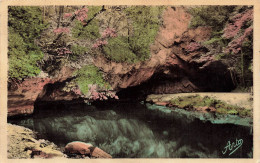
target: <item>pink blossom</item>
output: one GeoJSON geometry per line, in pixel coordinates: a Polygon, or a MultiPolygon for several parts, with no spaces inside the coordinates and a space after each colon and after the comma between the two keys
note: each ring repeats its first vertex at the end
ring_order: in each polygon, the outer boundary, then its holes
{"type": "Polygon", "coordinates": [[[65,28],[57,28],[53,30],[55,31],[52,31],[56,34],[63,33],[68,33],[71,31],[69,30],[71,29],[67,28],[63,27],[65,28]]]}
{"type": "Polygon", "coordinates": [[[115,37],[117,36],[115,29],[111,28],[107,28],[103,31],[102,36],[102,38],[115,37]]]}
{"type": "Polygon", "coordinates": [[[65,18],[68,18],[72,16],[72,13],[66,13],[62,16],[65,18]]]}
{"type": "Polygon", "coordinates": [[[104,45],[108,44],[109,43],[105,40],[97,40],[92,46],[93,48],[97,48],[104,45]]]}
{"type": "Polygon", "coordinates": [[[80,9],[76,11],[75,10],[76,19],[82,22],[82,24],[84,20],[87,19],[87,15],[88,9],[84,7],[85,8],[80,9]]]}
{"type": "Polygon", "coordinates": [[[244,24],[249,21],[253,19],[253,10],[248,10],[244,12],[236,15],[232,18],[232,22],[227,25],[224,30],[224,35],[222,35],[226,38],[232,38],[236,36],[241,29],[244,24]]]}
{"type": "Polygon", "coordinates": [[[104,40],[103,43],[104,45],[108,44],[107,40],[104,40]]]}
{"type": "Polygon", "coordinates": [[[72,53],[69,49],[65,48],[58,48],[57,51],[58,55],[62,55],[71,54],[72,53]]]}
{"type": "Polygon", "coordinates": [[[97,89],[96,85],[92,85],[89,90],[90,92],[90,99],[95,100],[108,100],[108,98],[112,98],[119,99],[118,96],[114,95],[116,94],[110,91],[98,92],[97,89]]]}
{"type": "Polygon", "coordinates": [[[225,52],[231,52],[235,54],[239,53],[241,50],[242,45],[243,43],[249,35],[253,32],[253,28],[250,27],[248,28],[244,31],[243,35],[240,36],[231,41],[225,50],[225,52]]]}

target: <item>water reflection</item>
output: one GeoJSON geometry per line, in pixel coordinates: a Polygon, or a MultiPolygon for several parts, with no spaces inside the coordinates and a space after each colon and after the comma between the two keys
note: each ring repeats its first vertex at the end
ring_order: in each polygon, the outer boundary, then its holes
{"type": "Polygon", "coordinates": [[[94,106],[78,105],[66,106],[54,105],[50,106],[42,105],[33,117],[25,119],[15,120],[10,120],[10,122],[30,128],[38,132],[44,138],[54,142],[61,147],[72,141],[83,141],[97,146],[109,153],[114,157],[123,158],[131,158],[129,157],[142,158],[156,157],[163,158],[174,158],[185,157],[200,158],[208,157],[212,158],[221,157],[252,157],[252,135],[249,127],[227,124],[213,124],[209,122],[203,122],[191,115],[183,114],[166,110],[162,111],[159,109],[147,109],[147,107],[138,103],[117,103],[119,104],[94,106]],[[243,146],[230,156],[221,153],[227,142],[235,140],[236,138],[245,140],[243,146]]]}

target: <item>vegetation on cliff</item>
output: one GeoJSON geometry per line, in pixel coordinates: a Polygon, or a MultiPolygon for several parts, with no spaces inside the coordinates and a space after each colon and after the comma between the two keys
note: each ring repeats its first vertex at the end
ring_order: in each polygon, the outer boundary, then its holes
{"type": "Polygon", "coordinates": [[[88,39],[93,41],[101,36],[99,32],[99,22],[95,17],[94,15],[100,11],[101,9],[102,11],[102,6],[89,6],[88,5],[87,10],[85,14],[88,16],[82,18],[85,22],[83,24],[81,20],[77,20],[74,27],[72,29],[72,33],[73,37],[81,39],[88,39]],[[88,22],[87,26],[86,24],[85,21],[86,22],[88,22]]]}
{"type": "Polygon", "coordinates": [[[20,79],[37,75],[40,71],[39,65],[39,61],[43,58],[43,54],[39,47],[34,43],[34,41],[48,25],[44,22],[42,16],[42,10],[38,7],[34,7],[10,6],[8,9],[9,15],[8,20],[8,24],[9,28],[8,31],[9,35],[8,39],[9,43],[8,49],[9,65],[9,78],[13,78],[20,79]]]}
{"type": "Polygon", "coordinates": [[[107,89],[110,87],[108,83],[103,79],[103,75],[102,72],[100,72],[98,68],[93,65],[89,65],[82,67],[82,68],[75,72],[76,79],[75,80],[77,84],[78,85],[80,90],[83,94],[87,94],[89,91],[89,85],[95,84],[96,85],[102,88],[107,89]]]}
{"type": "MultiPolygon", "coordinates": [[[[124,62],[133,63],[146,60],[150,57],[150,45],[153,43],[161,22],[161,15],[164,7],[140,6],[124,7],[120,7],[120,11],[113,9],[111,10],[102,6],[81,6],[73,7],[69,6],[49,7],[9,7],[9,62],[9,78],[13,78],[21,80],[24,78],[35,76],[42,70],[52,75],[61,66],[68,61],[74,65],[88,56],[103,55],[109,60],[117,62],[124,62]],[[108,16],[118,22],[122,20],[127,22],[127,24],[119,25],[115,23],[108,22],[104,23],[103,17],[108,16]],[[128,32],[122,32],[127,28],[128,32]]],[[[96,84],[103,88],[104,81],[101,82],[101,75],[97,71],[93,74],[95,67],[92,65],[88,66],[89,63],[82,63],[79,67],[76,77],[76,82],[83,93],[87,93],[87,84],[96,84]],[[94,76],[97,75],[97,77],[86,80],[86,74],[94,76]]]]}
{"type": "Polygon", "coordinates": [[[122,16],[118,19],[126,19],[128,23],[124,26],[119,29],[115,25],[109,28],[113,29],[116,35],[113,37],[101,38],[106,41],[108,43],[100,44],[101,50],[104,54],[106,58],[116,62],[123,62],[134,63],[148,59],[150,56],[150,46],[154,41],[157,33],[161,24],[160,18],[164,7],[140,6],[131,6],[121,10],[123,11],[122,16]],[[120,30],[125,29],[123,28],[128,28],[128,33],[124,34],[120,33],[120,30]]]}
{"type": "MultiPolygon", "coordinates": [[[[35,76],[42,70],[51,76],[55,76],[62,66],[67,66],[72,68],[78,70],[74,81],[83,94],[88,93],[88,85],[96,84],[100,87],[106,85],[109,74],[102,75],[102,69],[95,68],[93,62],[97,56],[105,56],[99,58],[106,58],[107,62],[112,61],[120,63],[129,63],[133,64],[150,58],[150,48],[153,43],[162,23],[162,16],[165,6],[73,6],[17,7],[11,6],[9,9],[9,17],[8,21],[9,27],[9,79],[15,78],[21,80],[24,78],[35,76]],[[96,79],[88,76],[93,76],[97,75],[96,79]]],[[[214,58],[229,67],[226,73],[230,73],[235,86],[247,88],[252,85],[252,7],[246,6],[200,6],[188,8],[193,17],[190,23],[190,28],[196,28],[199,26],[210,26],[212,29],[211,39],[204,42],[188,41],[185,56],[200,50],[204,54],[210,56],[207,58],[214,58]]],[[[198,54],[199,59],[205,57],[198,54]]],[[[169,11],[175,9],[169,7],[169,11]]],[[[155,51],[160,50],[157,46],[155,51]]],[[[177,46],[174,50],[178,51],[177,46]]],[[[181,36],[177,36],[184,40],[181,36]]]]}
{"type": "Polygon", "coordinates": [[[188,11],[193,15],[190,25],[191,28],[195,28],[199,26],[210,26],[212,29],[211,39],[204,42],[204,46],[208,48],[213,54],[217,60],[221,60],[229,66],[229,70],[231,74],[234,85],[243,89],[247,89],[248,87],[252,86],[253,78],[252,72],[253,54],[253,11],[252,6],[204,6],[200,7],[192,8],[188,11]]]}

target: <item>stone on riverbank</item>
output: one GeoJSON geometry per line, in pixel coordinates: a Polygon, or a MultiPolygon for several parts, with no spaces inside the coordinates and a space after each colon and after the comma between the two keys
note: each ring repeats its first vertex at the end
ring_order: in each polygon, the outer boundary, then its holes
{"type": "Polygon", "coordinates": [[[84,157],[89,156],[92,158],[112,158],[112,156],[108,154],[99,148],[97,147],[95,147],[91,144],[78,141],[76,141],[74,142],[68,143],[65,148],[65,153],[69,156],[75,156],[79,155],[84,158],[84,157]]]}
{"type": "Polygon", "coordinates": [[[11,159],[32,158],[54,158],[58,157],[61,158],[65,158],[65,155],[60,151],[58,149],[56,145],[48,141],[42,139],[38,140],[36,138],[35,133],[31,130],[24,127],[10,124],[9,123],[7,127],[8,129],[8,158],[11,159]]]}

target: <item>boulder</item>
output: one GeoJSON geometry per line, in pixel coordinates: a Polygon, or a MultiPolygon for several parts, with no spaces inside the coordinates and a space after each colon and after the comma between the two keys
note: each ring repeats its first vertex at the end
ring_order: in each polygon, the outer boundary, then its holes
{"type": "Polygon", "coordinates": [[[65,153],[70,154],[77,154],[86,155],[90,155],[90,147],[94,147],[92,146],[94,145],[82,142],[70,142],[72,143],[68,143],[65,148],[65,153]]]}
{"type": "Polygon", "coordinates": [[[97,158],[111,158],[113,157],[99,148],[97,147],[92,147],[93,151],[91,149],[91,156],[97,158]]]}
{"type": "Polygon", "coordinates": [[[112,156],[100,149],[101,148],[95,147],[91,144],[78,141],[76,141],[74,142],[68,143],[65,148],[65,153],[68,155],[85,155],[89,156],[93,158],[112,158],[112,156]]]}

